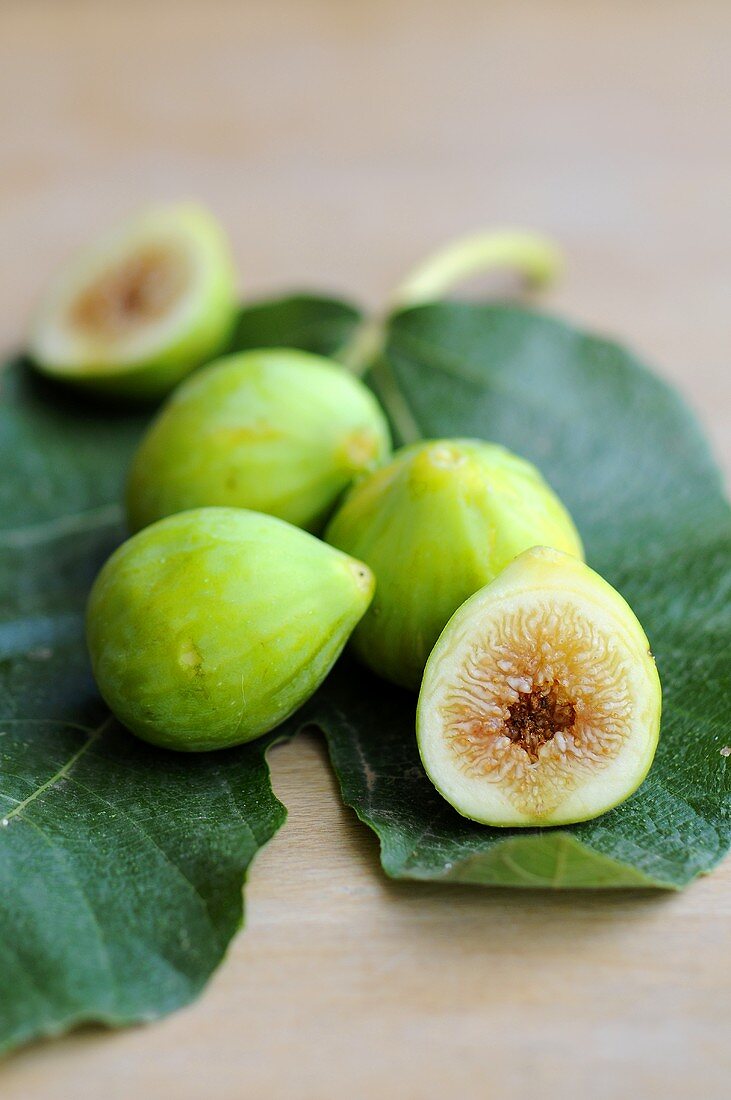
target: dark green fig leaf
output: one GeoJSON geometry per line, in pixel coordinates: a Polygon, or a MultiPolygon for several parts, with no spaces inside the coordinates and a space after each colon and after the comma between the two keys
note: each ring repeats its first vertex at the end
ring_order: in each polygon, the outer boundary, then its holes
{"type": "MultiPolygon", "coordinates": [[[[21,719],[3,723],[0,769],[2,774],[0,861],[0,1050],[37,1035],[53,1035],[90,1019],[115,1026],[158,1017],[194,999],[220,962],[242,919],[242,882],[251,859],[281,825],[287,813],[272,793],[264,757],[271,738],[231,753],[190,759],[144,747],[111,719],[89,713],[90,726],[69,720],[21,719]]],[[[55,652],[63,660],[64,644],[55,652]]]]}
{"type": "MultiPolygon", "coordinates": [[[[270,744],[313,720],[324,726],[346,801],[380,834],[386,872],[396,877],[537,886],[682,886],[722,858],[730,839],[725,707],[729,689],[730,525],[719,481],[694,422],[676,397],[617,348],[521,310],[447,305],[414,310],[393,322],[388,354],[374,381],[402,428],[428,435],[478,435],[505,443],[537,463],[571,508],[585,537],[589,561],[630,599],[656,649],[667,702],[661,748],[648,780],[629,802],[594,822],[568,829],[513,832],[477,827],[458,816],[429,785],[417,757],[413,729],[414,698],[345,662],[313,702],[271,737],[231,752],[192,757],[163,753],[133,739],[105,713],[91,679],[83,641],[83,607],[93,574],[123,534],[119,501],[126,465],[144,426],[141,418],[61,392],[14,363],[0,379],[0,663],[0,1049],[92,1019],[117,1024],[156,1017],[194,998],[218,963],[241,920],[241,888],[250,859],[280,825],[285,812],[271,792],[264,756],[270,744]]],[[[359,316],[349,307],[322,298],[260,304],[242,313],[235,347],[286,345],[333,355],[351,336],[359,316]]]]}
{"type": "Polygon", "coordinates": [[[228,351],[233,352],[266,347],[292,347],[331,357],[348,342],[361,316],[356,308],[346,303],[326,297],[307,294],[298,294],[272,301],[265,301],[246,306],[241,312],[228,351]]]}
{"type": "Polygon", "coordinates": [[[410,437],[476,436],[502,443],[534,462],[566,503],[584,539],[588,562],[625,596],[648,633],[663,684],[664,711],[659,750],[647,780],[628,801],[596,820],[569,828],[538,830],[493,829],[464,820],[432,789],[420,765],[414,737],[415,697],[378,684],[363,671],[331,681],[328,713],[322,718],[345,799],[381,838],[383,867],[394,877],[548,887],[655,886],[677,889],[710,870],[727,852],[731,838],[731,763],[725,747],[731,743],[727,704],[731,694],[731,517],[718,474],[694,419],[676,394],[618,345],[516,307],[444,303],[412,310],[394,318],[385,355],[371,380],[392,413],[396,430],[410,437]]]}
{"type": "Polygon", "coordinates": [[[99,565],[121,536],[119,498],[122,473],[141,425],[135,420],[110,420],[46,403],[40,386],[17,365],[3,371],[0,449],[4,466],[0,574],[0,1051],[39,1034],[53,1034],[86,1019],[118,1024],[155,1017],[193,999],[219,962],[242,918],[242,884],[249,861],[281,824],[286,813],[271,792],[264,756],[270,740],[233,753],[193,758],[151,750],[118,726],[101,705],[87,665],[82,614],[87,590],[99,565]]]}
{"type": "MultiPolygon", "coordinates": [[[[85,1020],[119,1025],[157,1017],[195,998],[219,963],[242,920],[242,887],[250,860],[282,824],[286,813],[272,792],[264,754],[301,720],[239,750],[207,755],[181,755],[153,749],[132,737],[105,711],[92,680],[84,640],[83,613],[89,587],[100,565],[123,537],[121,498],[127,465],[145,425],[141,417],[63,390],[14,362],[0,372],[0,756],[0,1052],[39,1035],[57,1034],[85,1020]]],[[[266,331],[274,342],[334,352],[357,318],[337,302],[314,298],[311,304],[265,303],[241,314],[238,339],[252,345],[266,331]]]]}

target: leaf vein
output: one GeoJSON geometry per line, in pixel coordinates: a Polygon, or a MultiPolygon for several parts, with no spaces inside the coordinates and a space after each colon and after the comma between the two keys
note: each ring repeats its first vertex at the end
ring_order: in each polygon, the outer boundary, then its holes
{"type": "Polygon", "coordinates": [[[78,761],[103,734],[114,719],[110,716],[94,730],[90,732],[85,742],[66,762],[58,771],[7,814],[5,820],[9,821],[15,817],[32,802],[63,779],[68,778],[71,771],[78,761]]]}
{"type": "Polygon", "coordinates": [[[23,549],[70,535],[112,526],[120,522],[122,518],[122,510],[119,504],[101,506],[78,513],[60,516],[50,520],[27,526],[0,531],[0,548],[23,549]]]}

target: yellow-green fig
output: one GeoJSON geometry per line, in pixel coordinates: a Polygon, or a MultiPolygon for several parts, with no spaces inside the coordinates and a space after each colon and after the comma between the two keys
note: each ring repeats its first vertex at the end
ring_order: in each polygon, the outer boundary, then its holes
{"type": "Polygon", "coordinates": [[[429,658],[424,675],[417,711],[417,737],[424,768],[441,794],[464,816],[492,826],[542,826],[566,824],[594,818],[626,799],[641,784],[654,758],[660,728],[661,686],[644,631],[626,601],[607,582],[576,558],[539,546],[520,554],[495,580],[465,602],[448,622],[429,658]]]}
{"type": "Polygon", "coordinates": [[[519,552],[541,543],[583,558],[582,543],[568,512],[534,466],[500,446],[476,440],[458,439],[417,443],[397,451],[393,461],[356,485],[328,526],[326,541],[367,563],[376,575],[377,589],[373,604],[353,635],[353,645],[360,658],[377,673],[407,688],[418,689],[426,659],[445,623],[466,598],[492,580],[519,552]]]}
{"type": "Polygon", "coordinates": [[[87,638],[94,674],[101,694],[119,720],[142,739],[167,748],[188,751],[219,749],[250,741],[278,725],[315,691],[338,657],[352,629],[371,601],[374,579],[367,567],[301,530],[272,517],[237,509],[207,508],[167,517],[128,540],[108,559],[93,587],[87,609],[87,638]]]}
{"type": "Polygon", "coordinates": [[[102,394],[152,400],[166,394],[184,375],[221,352],[230,337],[236,314],[235,274],[228,242],[219,224],[206,210],[191,203],[149,209],[105,234],[68,262],[53,280],[32,321],[28,352],[38,370],[52,377],[102,394]]]}
{"type": "Polygon", "coordinates": [[[127,485],[127,509],[130,528],[134,531],[168,514],[195,507],[226,506],[247,508],[274,515],[312,531],[320,530],[337,501],[353,479],[383,462],[390,455],[390,437],[385,417],[371,391],[344,368],[323,357],[292,349],[271,349],[233,354],[199,371],[176,390],[151,425],[134,458],[127,485]]]}

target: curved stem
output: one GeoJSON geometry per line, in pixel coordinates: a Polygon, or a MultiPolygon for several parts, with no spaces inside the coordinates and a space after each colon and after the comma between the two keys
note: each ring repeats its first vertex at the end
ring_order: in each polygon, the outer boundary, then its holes
{"type": "Polygon", "coordinates": [[[375,315],[371,317],[366,317],[356,325],[353,335],[334,353],[333,358],[358,376],[365,374],[381,354],[383,347],[387,317],[375,315]]]}
{"type": "Polygon", "coordinates": [[[496,269],[504,268],[515,270],[529,288],[549,285],[560,273],[564,265],[560,250],[547,238],[525,231],[504,229],[497,231],[472,235],[453,242],[432,255],[414,269],[391,295],[385,311],[380,315],[365,319],[334,358],[358,375],[364,375],[381,357],[390,315],[395,312],[437,300],[466,278],[496,269]]]}
{"type": "Polygon", "coordinates": [[[433,301],[442,297],[456,285],[469,277],[495,269],[506,268],[515,270],[528,286],[539,287],[547,285],[555,279],[563,267],[562,255],[556,246],[548,239],[529,232],[508,229],[468,236],[451,243],[431,256],[411,272],[395,291],[390,301],[391,311],[403,309],[433,301]]]}

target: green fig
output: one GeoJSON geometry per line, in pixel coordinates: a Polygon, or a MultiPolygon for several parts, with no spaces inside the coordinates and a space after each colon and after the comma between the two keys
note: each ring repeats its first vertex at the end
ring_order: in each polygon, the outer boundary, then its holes
{"type": "Polygon", "coordinates": [[[151,425],[133,461],[126,490],[129,528],[136,530],[164,516],[190,508],[215,505],[247,508],[271,514],[308,530],[319,531],[341,495],[355,477],[376,467],[390,455],[390,439],[386,420],[373,394],[344,368],[320,356],[292,349],[257,350],[232,355],[206,367],[176,390],[151,425]]]}
{"type": "Polygon", "coordinates": [[[465,817],[493,826],[541,826],[569,824],[594,818],[625,800],[642,782],[654,759],[660,728],[661,686],[646,636],[629,605],[605,580],[576,558],[538,546],[521,554],[491,583],[467,600],[448,622],[427,662],[417,708],[417,739],[424,767],[442,796],[465,817]]]}
{"type": "Polygon", "coordinates": [[[53,280],[32,321],[29,345],[30,358],[39,371],[52,377],[102,394],[153,400],[167,393],[184,375],[221,352],[230,337],[236,317],[236,292],[234,268],[225,234],[211,215],[194,204],[180,204],[148,210],[112,230],[74,257],[53,280]]]}
{"type": "Polygon", "coordinates": [[[167,748],[188,751],[219,749],[250,741],[278,725],[311,696],[335,662],[353,628],[369,604],[375,583],[369,569],[301,530],[272,517],[237,509],[208,508],[178,514],[152,525],[123,544],[102,568],[90,595],[87,614],[87,638],[94,674],[101,694],[119,720],[142,739],[167,748]]]}
{"type": "Polygon", "coordinates": [[[500,446],[476,440],[455,439],[414,444],[398,451],[391,463],[356,485],[332,520],[326,532],[326,541],[367,563],[377,577],[377,591],[372,605],[353,635],[353,645],[360,658],[377,673],[398,684],[416,690],[431,648],[448,619],[464,600],[494,578],[517,554],[534,545],[547,544],[582,558],[581,540],[567,511],[534,466],[500,446]]]}

